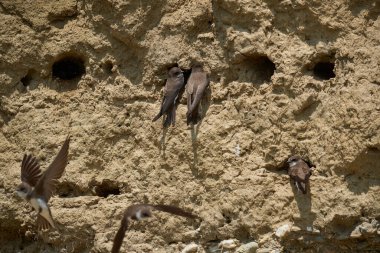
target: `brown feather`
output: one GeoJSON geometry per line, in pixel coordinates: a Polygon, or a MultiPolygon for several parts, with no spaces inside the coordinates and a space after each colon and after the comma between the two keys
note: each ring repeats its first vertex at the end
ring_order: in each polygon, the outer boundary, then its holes
{"type": "Polygon", "coordinates": [[[37,224],[38,230],[45,230],[50,228],[51,226],[49,222],[42,216],[39,213],[37,216],[37,224]]]}
{"type": "Polygon", "coordinates": [[[115,236],[113,246],[111,252],[114,253],[118,253],[120,250],[125,234],[128,228],[128,216],[124,214],[123,218],[122,219],[120,227],[115,236]]]}
{"type": "Polygon", "coordinates": [[[199,105],[204,95],[206,89],[209,84],[209,79],[207,73],[203,71],[202,66],[197,65],[192,68],[192,71],[186,86],[187,98],[187,105],[188,109],[187,116],[187,122],[188,126],[191,123],[196,124],[199,119],[199,105]]]}
{"type": "Polygon", "coordinates": [[[21,169],[21,181],[26,183],[33,187],[34,187],[40,178],[41,176],[41,171],[37,159],[31,155],[27,155],[25,154],[22,162],[21,169]]]}
{"type": "Polygon", "coordinates": [[[295,156],[290,158],[296,158],[296,164],[292,166],[289,167],[288,172],[289,176],[293,179],[300,190],[305,194],[307,193],[306,185],[307,185],[309,178],[311,174],[311,170],[307,163],[300,157],[299,156],[295,156]]]}
{"type": "Polygon", "coordinates": [[[159,113],[154,117],[152,121],[158,120],[162,115],[166,115],[166,118],[164,122],[164,127],[175,124],[175,115],[176,105],[177,105],[183,90],[184,84],[184,80],[183,73],[181,76],[177,76],[178,73],[183,72],[178,67],[174,67],[169,70],[168,76],[169,75],[164,88],[164,96],[159,113]]]}
{"type": "Polygon", "coordinates": [[[113,245],[111,253],[118,253],[121,247],[126,231],[128,227],[128,218],[134,219],[138,218],[136,216],[138,212],[143,213],[149,217],[151,216],[151,210],[153,209],[166,212],[177,215],[190,218],[197,218],[197,216],[183,210],[177,207],[165,205],[160,205],[140,204],[135,204],[137,205],[132,205],[127,208],[124,213],[119,230],[118,231],[115,236],[113,245]]]}
{"type": "Polygon", "coordinates": [[[47,203],[54,192],[57,181],[62,175],[67,164],[68,160],[68,151],[69,147],[70,137],[68,137],[65,141],[62,147],[57,155],[53,161],[40,179],[37,183],[35,187],[35,191],[37,195],[43,196],[47,203]]]}

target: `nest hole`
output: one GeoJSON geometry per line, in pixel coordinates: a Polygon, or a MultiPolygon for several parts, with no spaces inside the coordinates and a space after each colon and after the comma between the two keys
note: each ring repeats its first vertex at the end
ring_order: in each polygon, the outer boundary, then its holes
{"type": "Polygon", "coordinates": [[[275,64],[265,55],[256,55],[247,57],[244,61],[237,65],[238,80],[244,82],[252,82],[260,85],[266,82],[270,82],[271,78],[275,72],[276,68],[275,64]]]}
{"type": "Polygon", "coordinates": [[[119,187],[118,187],[116,183],[111,181],[105,180],[106,181],[102,181],[102,183],[95,185],[94,189],[97,196],[101,197],[106,198],[110,195],[120,195],[121,192],[119,187]]]}
{"type": "Polygon", "coordinates": [[[110,61],[108,61],[104,63],[103,68],[106,73],[109,74],[109,75],[113,73],[112,70],[114,66],[114,64],[110,61]]]}
{"type": "Polygon", "coordinates": [[[81,57],[75,56],[66,56],[55,62],[54,63],[52,67],[52,73],[53,77],[58,78],[62,80],[71,80],[79,78],[84,74],[85,74],[85,66],[84,61],[81,57]]]}
{"type": "Polygon", "coordinates": [[[224,219],[226,224],[230,224],[232,220],[232,219],[228,214],[222,213],[222,215],[224,219]]]}
{"type": "Polygon", "coordinates": [[[187,82],[191,74],[191,67],[190,69],[184,68],[182,68],[182,69],[184,76],[184,83],[187,84],[187,82]]]}
{"type": "Polygon", "coordinates": [[[35,71],[31,70],[29,70],[27,74],[20,80],[23,86],[26,87],[30,85],[33,79],[33,75],[35,71]]]}
{"type": "Polygon", "coordinates": [[[257,67],[256,68],[260,79],[264,81],[268,81],[269,82],[274,73],[276,69],[276,67],[274,63],[266,56],[259,56],[261,57],[257,57],[256,62],[257,67]]]}
{"type": "Polygon", "coordinates": [[[321,62],[316,63],[313,69],[313,73],[316,78],[324,80],[328,80],[336,77],[334,70],[335,66],[335,64],[334,63],[325,61],[321,61],[321,62]]]}

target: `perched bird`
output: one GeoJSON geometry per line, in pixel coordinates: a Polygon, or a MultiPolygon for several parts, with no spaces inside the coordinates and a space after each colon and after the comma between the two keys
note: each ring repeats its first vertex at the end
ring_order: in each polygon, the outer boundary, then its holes
{"type": "Polygon", "coordinates": [[[291,156],[287,161],[289,167],[288,169],[288,173],[292,180],[293,179],[296,186],[298,190],[301,190],[305,195],[307,192],[306,186],[307,184],[310,176],[313,169],[300,157],[300,156],[296,155],[295,156],[291,156]]]}
{"type": "Polygon", "coordinates": [[[17,194],[22,198],[29,202],[36,211],[37,213],[37,223],[38,229],[47,229],[51,227],[55,228],[54,222],[51,213],[48,202],[54,191],[56,186],[56,180],[61,177],[68,162],[68,153],[70,137],[67,137],[61,149],[54,160],[42,175],[37,159],[31,155],[24,155],[21,167],[21,179],[22,183],[17,187],[17,194]]]}
{"type": "Polygon", "coordinates": [[[165,212],[189,218],[197,218],[199,217],[191,213],[185,211],[177,207],[166,205],[161,205],[139,204],[135,204],[137,205],[132,205],[127,208],[124,213],[121,223],[121,225],[114,239],[114,243],[111,252],[116,253],[120,250],[126,230],[127,230],[128,226],[129,219],[138,220],[144,219],[152,216],[152,210],[156,210],[165,212]]]}
{"type": "Polygon", "coordinates": [[[184,86],[184,77],[183,72],[180,68],[176,67],[171,67],[168,73],[168,78],[165,85],[164,90],[164,96],[160,110],[160,112],[153,118],[153,122],[160,118],[162,115],[166,114],[166,118],[164,122],[164,127],[167,127],[171,125],[175,126],[176,108],[178,103],[179,95],[184,86]]]}
{"type": "Polygon", "coordinates": [[[187,125],[191,124],[197,124],[199,120],[199,104],[209,83],[209,79],[207,73],[203,71],[203,67],[199,64],[197,64],[192,67],[191,74],[187,82],[186,88],[187,98],[187,104],[188,110],[186,115],[187,117],[187,125]]]}

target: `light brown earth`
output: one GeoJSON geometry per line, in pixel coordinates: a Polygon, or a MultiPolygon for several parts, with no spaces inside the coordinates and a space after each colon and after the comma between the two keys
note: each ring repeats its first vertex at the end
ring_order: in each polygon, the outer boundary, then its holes
{"type": "Polygon", "coordinates": [[[201,215],[202,221],[192,221],[159,213],[150,220],[132,224],[125,237],[122,252],[179,252],[188,244],[195,242],[201,246],[199,252],[212,252],[212,248],[222,240],[236,239],[243,243],[255,241],[259,244],[259,252],[357,252],[380,250],[380,2],[376,0],[359,1],[267,0],[258,1],[238,0],[190,1],[180,0],[133,1],[111,0],[75,0],[46,1],[0,0],[0,252],[109,252],[124,209],[132,203],[156,203],[176,205],[201,215]],[[177,125],[164,133],[161,122],[150,122],[159,109],[167,67],[176,63],[187,71],[195,61],[201,61],[210,74],[211,88],[205,103],[206,117],[193,133],[185,123],[186,101],[184,95],[177,111],[177,125]],[[35,215],[30,206],[15,195],[15,188],[20,181],[20,164],[24,153],[31,153],[38,157],[43,170],[50,163],[68,134],[72,136],[68,165],[50,205],[58,229],[37,234],[35,215]],[[296,152],[309,159],[316,167],[310,182],[311,194],[299,194],[282,168],[284,160],[296,152]],[[86,73],[77,79],[64,81],[52,74],[52,64],[68,56],[83,60],[86,73]],[[323,80],[313,70],[318,62],[331,62],[337,77],[323,80]],[[280,239],[274,234],[279,227],[292,224],[291,230],[280,239]]]}

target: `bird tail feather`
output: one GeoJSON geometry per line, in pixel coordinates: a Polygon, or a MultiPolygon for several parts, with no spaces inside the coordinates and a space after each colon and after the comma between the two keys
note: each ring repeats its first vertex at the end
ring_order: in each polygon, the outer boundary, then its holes
{"type": "Polygon", "coordinates": [[[152,122],[154,122],[159,119],[162,115],[161,111],[153,118],[152,122]]]}
{"type": "Polygon", "coordinates": [[[297,182],[299,189],[303,192],[301,193],[306,194],[307,193],[306,184],[305,182],[297,182]]]}

